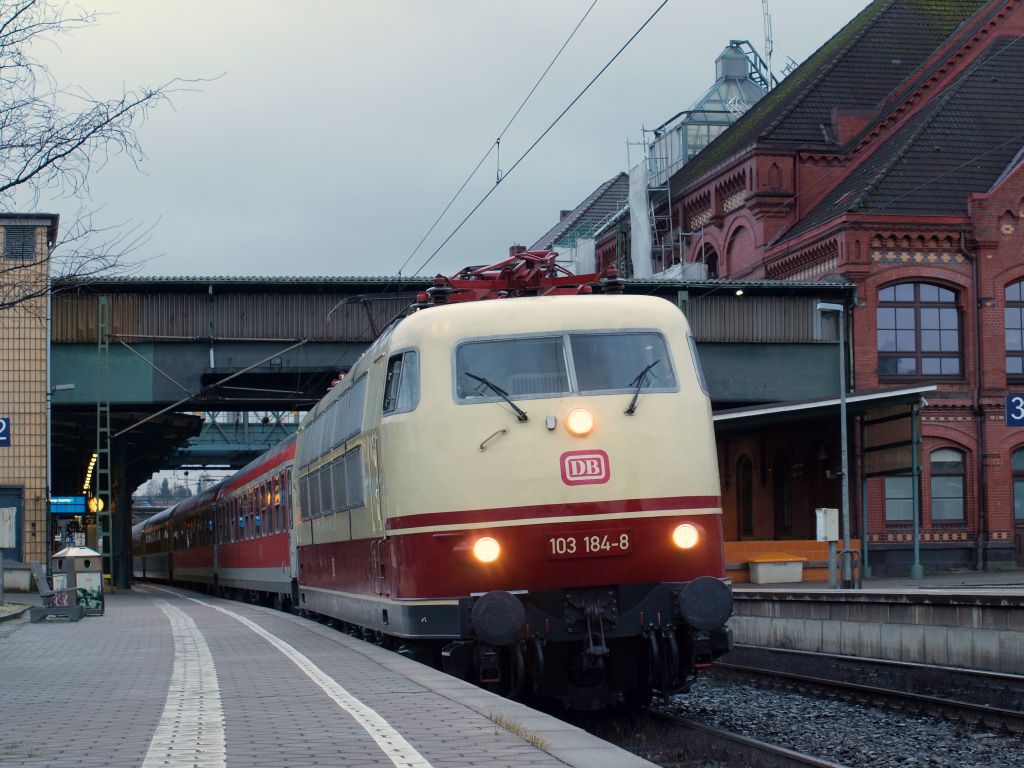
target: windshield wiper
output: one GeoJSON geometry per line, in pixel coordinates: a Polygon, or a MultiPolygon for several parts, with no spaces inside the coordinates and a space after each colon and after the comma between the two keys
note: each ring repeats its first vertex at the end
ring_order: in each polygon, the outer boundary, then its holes
{"type": "Polygon", "coordinates": [[[527,413],[513,402],[509,394],[502,388],[487,379],[465,370],[464,375],[477,381],[489,388],[506,402],[516,413],[519,422],[527,422],[528,418],[527,413]]]}
{"type": "Polygon", "coordinates": [[[641,370],[639,374],[630,382],[630,386],[635,386],[634,394],[628,407],[624,412],[627,416],[635,414],[638,398],[641,390],[647,381],[648,375],[654,367],[660,363],[661,359],[660,357],[641,370]]]}

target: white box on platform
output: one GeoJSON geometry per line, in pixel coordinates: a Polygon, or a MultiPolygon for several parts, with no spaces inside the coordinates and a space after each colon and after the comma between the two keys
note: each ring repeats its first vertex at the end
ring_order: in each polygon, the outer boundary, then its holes
{"type": "Polygon", "coordinates": [[[748,564],[751,582],[757,584],[788,583],[801,582],[803,566],[805,558],[778,553],[773,553],[769,555],[760,556],[755,560],[751,560],[748,564]]]}

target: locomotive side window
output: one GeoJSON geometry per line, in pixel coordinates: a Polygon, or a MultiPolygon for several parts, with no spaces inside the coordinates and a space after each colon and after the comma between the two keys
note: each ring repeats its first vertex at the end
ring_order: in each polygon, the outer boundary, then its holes
{"type": "Polygon", "coordinates": [[[417,351],[409,351],[393,356],[389,359],[382,408],[382,413],[386,415],[394,413],[411,411],[415,408],[419,397],[419,376],[418,355],[417,351]]]}
{"type": "Polygon", "coordinates": [[[347,504],[348,507],[362,506],[364,502],[364,483],[363,468],[362,447],[358,446],[345,455],[347,504]]]}
{"type": "Polygon", "coordinates": [[[303,519],[308,519],[311,517],[310,510],[309,483],[309,475],[306,476],[299,479],[299,491],[302,502],[301,515],[303,519]]]}
{"type": "Polygon", "coordinates": [[[324,467],[318,473],[318,478],[320,486],[320,501],[319,510],[320,514],[326,514],[336,509],[337,505],[333,497],[333,491],[329,467],[324,467]]]}
{"type": "Polygon", "coordinates": [[[367,381],[367,377],[363,375],[346,395],[350,398],[348,418],[346,422],[346,429],[340,434],[335,442],[336,445],[362,432],[362,423],[367,381]]]}
{"type": "Polygon", "coordinates": [[[667,348],[663,338],[657,333],[594,333],[570,335],[571,346],[578,390],[584,392],[623,391],[636,386],[638,377],[646,370],[646,386],[648,390],[675,389],[676,383],[667,348]]]}
{"type": "Polygon", "coordinates": [[[319,490],[319,483],[317,474],[314,472],[307,475],[307,493],[305,497],[307,506],[307,515],[311,518],[320,514],[319,490]]]}
{"type": "Polygon", "coordinates": [[[338,508],[345,508],[348,504],[348,496],[346,472],[346,457],[342,456],[331,464],[329,470],[332,477],[333,488],[335,500],[338,508]]]}

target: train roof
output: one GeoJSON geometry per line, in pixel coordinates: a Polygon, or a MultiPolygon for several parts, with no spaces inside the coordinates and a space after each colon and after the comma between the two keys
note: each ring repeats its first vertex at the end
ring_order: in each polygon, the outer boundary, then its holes
{"type": "Polygon", "coordinates": [[[455,341],[459,339],[496,333],[527,333],[557,330],[592,329],[614,329],[636,327],[662,327],[681,324],[686,327],[684,315],[674,303],[656,296],[599,294],[591,295],[525,297],[455,303],[419,311],[402,321],[392,332],[391,345],[399,347],[414,343],[417,337],[427,335],[431,338],[455,341]]]}
{"type": "Polygon", "coordinates": [[[280,464],[293,454],[297,435],[293,433],[246,465],[238,471],[218,484],[218,488],[222,486],[226,490],[233,490],[247,483],[280,464]]]}
{"type": "Polygon", "coordinates": [[[152,525],[168,520],[176,509],[183,502],[179,502],[158,512],[133,527],[133,533],[136,529],[141,530],[147,528],[152,525]]]}

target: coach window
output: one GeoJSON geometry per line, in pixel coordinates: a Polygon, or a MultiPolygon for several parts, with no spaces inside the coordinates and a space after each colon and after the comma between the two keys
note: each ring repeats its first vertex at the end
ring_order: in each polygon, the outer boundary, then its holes
{"type": "Polygon", "coordinates": [[[393,356],[389,359],[382,408],[382,413],[386,415],[394,413],[406,412],[415,409],[419,398],[419,376],[418,355],[417,351],[409,351],[393,356]]]}
{"type": "Polygon", "coordinates": [[[287,528],[290,515],[288,500],[290,489],[289,485],[290,479],[290,471],[286,469],[282,472],[281,499],[282,512],[284,516],[283,528],[287,528]]]}
{"type": "Polygon", "coordinates": [[[272,531],[273,522],[271,518],[271,503],[269,485],[265,480],[260,486],[258,491],[260,499],[260,513],[262,524],[261,531],[262,535],[266,535],[272,531]]]}
{"type": "Polygon", "coordinates": [[[273,506],[273,522],[272,531],[275,533],[280,533],[282,528],[281,501],[281,494],[280,489],[281,483],[281,479],[280,475],[275,475],[272,479],[272,497],[271,502],[273,506]]]}
{"type": "Polygon", "coordinates": [[[1005,361],[1007,377],[1024,381],[1024,280],[1007,286],[1005,290],[1005,307],[1004,311],[1005,333],[1005,361]]]}
{"type": "Polygon", "coordinates": [[[283,507],[287,522],[287,526],[290,530],[292,527],[292,518],[290,504],[290,495],[291,469],[287,469],[285,473],[285,479],[282,492],[283,498],[283,507]]]}
{"type": "Polygon", "coordinates": [[[965,520],[964,509],[964,452],[949,448],[941,448],[932,452],[930,458],[931,480],[931,508],[933,521],[961,521],[965,520]]]}
{"type": "Polygon", "coordinates": [[[890,475],[884,477],[885,499],[885,518],[887,523],[898,523],[913,521],[913,492],[912,477],[908,475],[890,475]]]}

